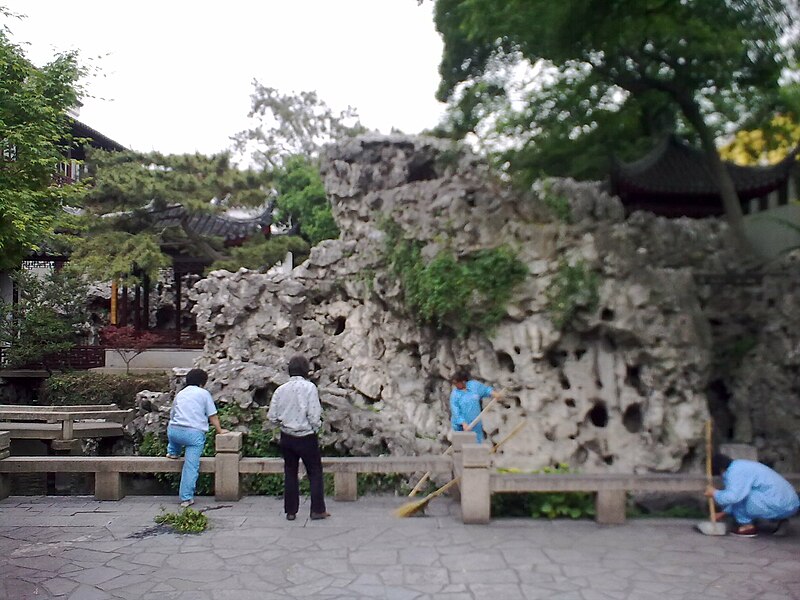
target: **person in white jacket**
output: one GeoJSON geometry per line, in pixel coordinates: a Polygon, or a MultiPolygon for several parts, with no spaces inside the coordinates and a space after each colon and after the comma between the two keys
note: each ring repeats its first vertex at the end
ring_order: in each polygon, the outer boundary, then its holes
{"type": "Polygon", "coordinates": [[[298,473],[299,461],[302,460],[308,475],[311,499],[310,516],[311,520],[324,519],[330,516],[326,509],[324,493],[322,463],[317,433],[321,426],[321,415],[322,411],[317,388],[308,378],[310,367],[307,359],[301,355],[295,355],[288,362],[289,381],[277,388],[272,397],[267,415],[270,422],[280,427],[280,447],[284,462],[284,507],[287,520],[295,520],[299,507],[299,490],[298,473]]]}

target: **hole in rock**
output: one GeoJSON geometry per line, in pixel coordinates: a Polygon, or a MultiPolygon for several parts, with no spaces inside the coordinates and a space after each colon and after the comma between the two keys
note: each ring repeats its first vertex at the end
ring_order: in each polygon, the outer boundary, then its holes
{"type": "Polygon", "coordinates": [[[547,353],[547,359],[551,367],[557,368],[563,365],[567,357],[567,352],[562,350],[558,351],[552,351],[547,353]]]}
{"type": "Polygon", "coordinates": [[[521,352],[521,350],[519,346],[514,346],[514,351],[516,354],[520,354],[521,352]]]}
{"type": "Polygon", "coordinates": [[[496,354],[499,365],[506,370],[513,373],[515,370],[515,365],[513,360],[511,356],[504,352],[497,352],[496,354]]]}
{"type": "Polygon", "coordinates": [[[566,406],[573,408],[576,406],[576,403],[574,399],[572,398],[566,398],[565,401],[566,406]]]}
{"type": "Polygon", "coordinates": [[[607,456],[606,455],[603,459],[606,465],[613,465],[614,461],[614,457],[611,455],[607,456]]]}
{"type": "Polygon", "coordinates": [[[283,348],[285,346],[285,342],[282,340],[279,339],[275,341],[275,345],[279,348],[283,348]]]}
{"type": "Polygon", "coordinates": [[[613,320],[615,315],[614,311],[608,308],[604,308],[601,312],[600,316],[601,320],[605,321],[609,321],[613,320]]]}
{"type": "Polygon", "coordinates": [[[577,464],[585,464],[588,458],[588,453],[587,449],[581,446],[577,449],[573,455],[573,460],[571,461],[577,464]]]}
{"type": "Polygon", "coordinates": [[[574,353],[576,360],[580,360],[585,353],[586,353],[586,349],[584,348],[577,348],[574,353]]]}
{"type": "Polygon", "coordinates": [[[562,389],[566,390],[571,388],[571,385],[566,375],[563,371],[559,371],[559,379],[562,389]]]}
{"type": "Polygon", "coordinates": [[[423,159],[416,157],[411,160],[408,168],[409,172],[408,177],[408,181],[410,182],[436,179],[437,177],[434,167],[434,162],[431,158],[423,159]]]}
{"type": "Polygon", "coordinates": [[[303,335],[303,331],[301,327],[299,326],[297,327],[296,328],[296,336],[298,336],[299,337],[303,335]]]}
{"type": "Polygon", "coordinates": [[[640,403],[636,403],[627,407],[623,415],[623,423],[626,429],[631,433],[637,433],[642,430],[643,421],[643,417],[640,403]]]}
{"type": "Polygon", "coordinates": [[[625,383],[636,390],[639,395],[646,396],[646,389],[640,377],[641,368],[637,365],[626,365],[626,372],[625,383]]]}
{"type": "Polygon", "coordinates": [[[335,328],[334,331],[334,335],[339,335],[345,330],[346,322],[346,318],[341,316],[335,319],[334,324],[335,328]]]}
{"type": "Polygon", "coordinates": [[[606,408],[605,403],[601,401],[597,401],[589,412],[588,415],[591,423],[597,427],[605,427],[608,422],[608,412],[606,408]]]}
{"type": "Polygon", "coordinates": [[[548,430],[544,435],[547,440],[550,441],[554,441],[555,439],[555,435],[553,431],[552,430],[548,430]]]}

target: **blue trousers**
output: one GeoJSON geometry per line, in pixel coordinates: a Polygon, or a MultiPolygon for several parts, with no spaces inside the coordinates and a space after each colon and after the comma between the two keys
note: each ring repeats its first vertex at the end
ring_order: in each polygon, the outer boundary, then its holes
{"type": "Polygon", "coordinates": [[[180,456],[185,447],[185,456],[181,476],[179,492],[181,501],[193,500],[200,464],[200,459],[206,438],[206,433],[199,430],[181,426],[168,426],[168,454],[180,456]]]}

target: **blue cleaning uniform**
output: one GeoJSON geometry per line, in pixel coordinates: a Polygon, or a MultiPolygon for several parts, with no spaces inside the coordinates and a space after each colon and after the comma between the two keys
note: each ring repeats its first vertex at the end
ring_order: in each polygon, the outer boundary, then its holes
{"type": "MultiPolygon", "coordinates": [[[[457,388],[453,389],[450,396],[451,424],[454,431],[463,431],[463,423],[469,424],[478,416],[481,410],[481,399],[491,396],[493,392],[493,388],[474,380],[468,380],[465,389],[461,390],[457,388]]],[[[484,435],[482,427],[482,423],[478,422],[473,429],[476,434],[478,444],[483,442],[484,435]]]]}
{"type": "Polygon", "coordinates": [[[744,525],[752,523],[754,519],[778,520],[788,518],[795,514],[800,506],[800,499],[791,484],[772,469],[756,461],[738,459],[732,461],[723,474],[725,489],[716,491],[713,498],[727,513],[732,515],[737,523],[744,525]]]}

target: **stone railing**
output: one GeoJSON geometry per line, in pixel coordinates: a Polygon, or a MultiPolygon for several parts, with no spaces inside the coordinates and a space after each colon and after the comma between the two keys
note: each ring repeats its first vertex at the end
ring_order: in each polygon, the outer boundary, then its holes
{"type": "MultiPolygon", "coordinates": [[[[8,432],[0,432],[0,499],[8,497],[10,490],[9,475],[19,473],[95,473],[95,497],[99,500],[118,500],[124,497],[122,475],[128,473],[180,473],[184,461],[158,457],[131,456],[97,457],[67,456],[33,456],[9,457],[10,436],[8,432]]],[[[323,457],[323,470],[334,473],[335,499],[341,501],[353,501],[357,499],[357,473],[412,473],[426,471],[448,474],[452,472],[452,459],[444,456],[399,456],[395,457],[323,457]]],[[[216,435],[216,453],[214,457],[202,457],[200,463],[200,472],[215,474],[215,499],[222,501],[238,500],[241,496],[240,474],[283,473],[283,460],[279,458],[242,458],[243,433],[238,432],[216,435]]]]}
{"type": "MultiPolygon", "coordinates": [[[[597,522],[603,524],[623,524],[626,518],[627,492],[696,493],[701,497],[707,482],[703,474],[541,474],[499,473],[491,468],[491,446],[484,444],[474,444],[474,434],[453,433],[453,464],[455,472],[461,476],[461,510],[464,523],[488,523],[490,519],[491,494],[498,493],[574,492],[595,493],[595,517],[597,522]]],[[[800,473],[784,475],[796,488],[800,490],[800,473]]]]}

